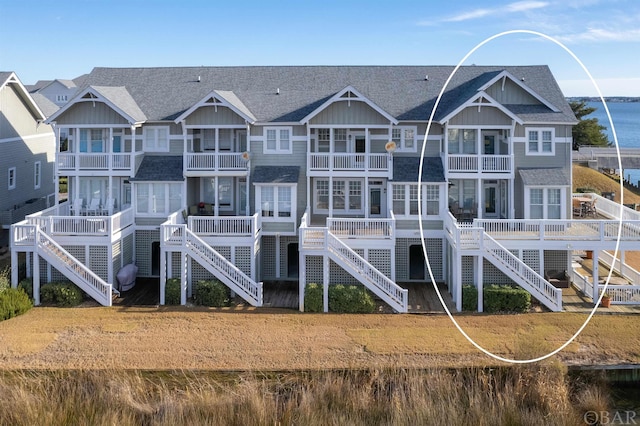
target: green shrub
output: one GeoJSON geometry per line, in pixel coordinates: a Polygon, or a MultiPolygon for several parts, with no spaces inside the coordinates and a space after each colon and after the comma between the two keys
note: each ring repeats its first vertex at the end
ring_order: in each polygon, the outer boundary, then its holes
{"type": "Polygon", "coordinates": [[[463,285],[462,290],[462,307],[463,311],[478,311],[478,292],[477,288],[473,285],[463,285]]]}
{"type": "Polygon", "coordinates": [[[26,278],[24,279],[18,283],[18,288],[22,289],[29,297],[31,299],[33,299],[33,287],[32,278],[26,278]]]}
{"type": "Polygon", "coordinates": [[[329,288],[329,309],[334,312],[347,313],[371,313],[375,311],[375,304],[372,296],[364,287],[352,285],[346,286],[339,284],[337,285],[331,285],[329,288]]]}
{"type": "Polygon", "coordinates": [[[304,312],[323,312],[323,286],[316,283],[311,283],[306,285],[305,289],[304,298],[304,312]]]}
{"type": "Polygon", "coordinates": [[[59,283],[48,283],[41,286],[40,291],[41,303],[48,303],[63,307],[70,307],[79,305],[83,300],[83,292],[74,284],[70,282],[63,282],[59,283]]]}
{"type": "Polygon", "coordinates": [[[21,289],[8,288],[0,293],[0,321],[12,318],[28,311],[33,305],[27,294],[21,289]]]}
{"type": "Polygon", "coordinates": [[[600,191],[594,188],[588,187],[579,187],[575,189],[577,193],[594,193],[600,195],[600,191]]]}
{"type": "Polygon", "coordinates": [[[0,292],[7,289],[11,287],[11,283],[10,280],[11,276],[10,269],[8,268],[4,268],[6,269],[0,270],[0,292]]]}
{"type": "Polygon", "coordinates": [[[181,282],[180,278],[171,278],[167,279],[165,289],[165,304],[170,305],[179,305],[181,302],[181,282]]]}
{"type": "Polygon", "coordinates": [[[196,283],[195,289],[194,300],[194,304],[212,307],[218,307],[227,306],[230,301],[230,292],[228,288],[218,280],[201,280],[196,283]]]}
{"type": "Polygon", "coordinates": [[[489,313],[498,312],[527,312],[531,305],[531,294],[521,288],[516,288],[509,286],[502,286],[492,285],[484,288],[483,299],[484,311],[489,313]]]}

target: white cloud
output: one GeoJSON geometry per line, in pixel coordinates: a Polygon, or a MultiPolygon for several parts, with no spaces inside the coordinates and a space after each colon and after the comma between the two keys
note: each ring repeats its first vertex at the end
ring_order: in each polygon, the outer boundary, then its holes
{"type": "Polygon", "coordinates": [[[549,5],[549,3],[544,1],[530,0],[524,0],[526,1],[521,1],[510,3],[505,6],[492,8],[481,8],[458,14],[441,20],[444,22],[460,22],[484,17],[490,15],[498,15],[506,13],[514,13],[530,11],[530,10],[543,8],[549,5]]]}
{"type": "Polygon", "coordinates": [[[618,30],[614,31],[602,28],[590,28],[585,31],[572,34],[565,34],[556,36],[557,39],[563,42],[568,43],[593,42],[608,42],[612,41],[617,42],[635,42],[640,41],[640,29],[636,28],[625,30],[618,30]]]}
{"type": "MultiPolygon", "coordinates": [[[[603,96],[631,96],[636,97],[640,96],[640,78],[607,78],[603,79],[595,79],[603,96]]],[[[579,80],[558,80],[558,83],[562,90],[565,96],[597,96],[597,92],[591,81],[587,79],[579,80]]]]}

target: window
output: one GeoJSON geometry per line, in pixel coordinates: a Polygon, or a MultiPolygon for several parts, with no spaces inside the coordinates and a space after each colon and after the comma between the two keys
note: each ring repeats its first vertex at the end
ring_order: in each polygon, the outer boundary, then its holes
{"type": "Polygon", "coordinates": [[[426,215],[439,215],[439,187],[436,185],[426,185],[426,215]]]}
{"type": "Polygon", "coordinates": [[[458,154],[462,153],[467,154],[477,154],[477,134],[476,129],[448,129],[448,154],[458,154]]]}
{"type": "Polygon", "coordinates": [[[554,129],[527,129],[526,133],[527,135],[527,154],[534,155],[554,155],[554,146],[553,142],[554,136],[554,129]]]}
{"type": "Polygon", "coordinates": [[[317,152],[322,153],[326,153],[330,151],[330,129],[317,129],[317,152]]]}
{"type": "Polygon", "coordinates": [[[34,189],[39,189],[41,186],[41,162],[37,160],[34,164],[34,189]]]}
{"type": "Polygon", "coordinates": [[[334,152],[347,152],[347,129],[334,129],[334,152]]]}
{"type": "Polygon", "coordinates": [[[218,180],[217,195],[216,192],[216,178],[201,178],[201,186],[202,190],[201,197],[201,201],[212,204],[217,204],[219,209],[219,210],[230,211],[234,209],[234,177],[219,177],[218,180]],[[217,203],[216,200],[216,195],[217,197],[217,203]]]}
{"type": "Polygon", "coordinates": [[[398,127],[392,129],[392,139],[396,144],[397,150],[399,151],[416,152],[416,145],[415,141],[417,129],[416,127],[398,127]]]}
{"type": "Polygon", "coordinates": [[[8,189],[11,190],[16,188],[16,167],[12,167],[8,169],[8,189]]]}
{"type": "Polygon", "coordinates": [[[283,153],[292,153],[291,134],[291,128],[269,127],[265,128],[264,139],[265,139],[263,152],[266,154],[283,153]]]}
{"type": "MultiPolygon", "coordinates": [[[[332,188],[333,210],[342,213],[363,213],[363,180],[340,180],[334,179],[332,188]]],[[[329,184],[328,180],[315,180],[315,191],[314,198],[316,211],[329,211],[329,184]]]]}
{"type": "Polygon", "coordinates": [[[260,198],[259,203],[263,217],[270,217],[287,219],[292,217],[294,211],[292,206],[293,204],[293,195],[292,186],[261,186],[260,191],[260,198]]]}
{"type": "Polygon", "coordinates": [[[68,95],[56,95],[56,102],[67,102],[68,98],[68,95]]]}
{"type": "Polygon", "coordinates": [[[136,213],[145,215],[164,216],[178,210],[183,206],[182,197],[182,183],[139,183],[135,184],[136,192],[136,213]]]}
{"type": "Polygon", "coordinates": [[[413,185],[409,185],[409,214],[412,215],[418,215],[418,185],[416,184],[411,184],[413,185]]]}
{"type": "Polygon", "coordinates": [[[329,184],[328,180],[316,180],[316,210],[328,210],[329,206],[329,184]]]}
{"type": "Polygon", "coordinates": [[[529,219],[558,219],[562,218],[562,192],[561,188],[529,188],[529,219]]]}
{"type": "Polygon", "coordinates": [[[104,147],[103,133],[103,129],[80,129],[80,152],[89,152],[94,153],[105,152],[104,147]]]}
{"type": "Polygon", "coordinates": [[[399,215],[405,215],[406,210],[405,207],[405,190],[404,185],[393,185],[392,189],[393,199],[393,210],[394,214],[399,215]]]}
{"type": "Polygon", "coordinates": [[[349,210],[362,210],[362,181],[349,181],[349,210]]]}
{"type": "MultiPolygon", "coordinates": [[[[401,216],[408,215],[418,215],[418,194],[419,188],[417,184],[394,184],[392,187],[393,211],[395,215],[401,216]]],[[[422,197],[423,205],[423,215],[430,216],[438,216],[440,212],[440,187],[437,185],[423,185],[426,190],[426,194],[422,197]]]]}
{"type": "Polygon", "coordinates": [[[153,127],[144,127],[144,151],[151,152],[169,152],[169,127],[165,126],[162,127],[157,126],[153,127]]]}

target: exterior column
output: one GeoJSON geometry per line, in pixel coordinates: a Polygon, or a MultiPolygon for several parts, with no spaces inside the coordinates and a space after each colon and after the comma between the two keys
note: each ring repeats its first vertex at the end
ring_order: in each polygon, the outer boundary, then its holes
{"type": "Polygon", "coordinates": [[[245,195],[246,199],[245,214],[247,216],[251,216],[250,201],[250,186],[249,181],[250,183],[250,177],[248,172],[247,175],[245,179],[246,193],[245,195]]]}
{"type": "Polygon", "coordinates": [[[306,285],[306,256],[304,255],[302,249],[299,252],[299,311],[304,313],[304,296],[306,285]]]}
{"type": "Polygon", "coordinates": [[[18,252],[14,249],[13,244],[13,239],[14,237],[13,232],[13,228],[11,231],[11,246],[12,244],[11,251],[11,287],[16,288],[18,284],[18,252]]]}
{"type": "Polygon", "coordinates": [[[333,176],[329,176],[329,189],[328,187],[329,193],[329,217],[333,217],[333,176]]]}
{"type": "MultiPolygon", "coordinates": [[[[365,218],[369,218],[370,214],[369,197],[369,180],[367,176],[365,174],[363,189],[364,193],[363,194],[363,207],[365,211],[365,215],[364,216],[365,218]]],[[[345,194],[349,189],[350,188],[346,187],[345,186],[345,194]]]]}
{"type": "MultiPolygon", "coordinates": [[[[58,161],[57,161],[60,151],[61,153],[60,140],[60,129],[54,121],[52,124],[54,131],[54,137],[56,138],[55,149],[55,158],[53,163],[54,167],[54,202],[57,207],[59,203],[59,178],[58,161]]],[[[68,199],[67,202],[70,203],[73,201],[68,199]]],[[[68,183],[67,185],[67,192],[68,190],[68,183]]]]}
{"type": "MultiPolygon", "coordinates": [[[[323,312],[328,312],[329,304],[328,290],[329,288],[330,273],[329,268],[330,268],[330,264],[328,255],[324,254],[323,257],[323,312]]],[[[326,241],[326,235],[325,238],[326,241]]]]}
{"type": "Polygon", "coordinates": [[[281,261],[280,256],[281,258],[280,241],[280,234],[276,234],[275,237],[275,277],[279,279],[281,276],[280,269],[281,261]]]}
{"type": "Polygon", "coordinates": [[[483,257],[481,254],[474,258],[476,259],[476,276],[477,280],[478,300],[478,312],[483,312],[483,257]]]}
{"type": "MultiPolygon", "coordinates": [[[[40,305],[40,275],[39,270],[40,260],[37,251],[33,251],[33,260],[34,272],[32,280],[34,303],[36,306],[40,305]]],[[[41,231],[37,230],[36,234],[41,231]]]]}
{"type": "Polygon", "coordinates": [[[167,275],[167,263],[166,259],[167,253],[165,249],[161,247],[160,260],[160,305],[165,305],[165,295],[167,275]]]}
{"type": "Polygon", "coordinates": [[[482,189],[483,183],[482,185],[483,180],[478,178],[477,182],[476,195],[476,210],[475,214],[477,218],[482,219],[482,213],[481,215],[482,210],[481,206],[482,198],[482,189]]]}
{"type": "Polygon", "coordinates": [[[593,250],[593,254],[592,258],[593,262],[592,270],[593,288],[593,293],[592,297],[595,305],[597,303],[599,296],[599,250],[593,250]]]}
{"type": "Polygon", "coordinates": [[[180,273],[181,279],[181,305],[186,305],[187,299],[187,273],[186,269],[187,261],[187,256],[184,252],[180,252],[181,264],[181,275],[180,273]]]}
{"type": "Polygon", "coordinates": [[[462,284],[461,279],[462,275],[461,273],[462,261],[462,257],[456,250],[455,257],[454,269],[455,279],[454,283],[455,289],[456,308],[458,312],[462,312],[462,284]]]}
{"type": "MultiPolygon", "coordinates": [[[[215,196],[214,205],[214,216],[218,217],[219,213],[219,201],[218,203],[219,197],[218,191],[219,189],[219,177],[216,175],[214,178],[214,192],[215,196]]],[[[217,131],[216,129],[216,133],[217,135],[217,131]]]]}
{"type": "MultiPolygon", "coordinates": [[[[26,277],[28,278],[32,278],[33,276],[33,272],[31,264],[31,257],[29,256],[29,252],[27,252],[26,255],[26,277]]],[[[35,252],[30,252],[33,254],[36,252],[34,251],[35,252]]]]}

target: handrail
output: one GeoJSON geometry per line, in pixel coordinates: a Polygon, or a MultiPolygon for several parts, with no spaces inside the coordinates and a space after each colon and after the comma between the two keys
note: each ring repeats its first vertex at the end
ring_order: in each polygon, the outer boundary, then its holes
{"type": "MultiPolygon", "coordinates": [[[[606,287],[606,291],[610,298],[612,304],[631,304],[635,305],[640,304],[640,285],[611,285],[611,284],[606,287]]],[[[603,292],[605,288],[605,285],[598,285],[599,294],[603,292]]]]}
{"type": "Polygon", "coordinates": [[[346,171],[350,170],[387,172],[389,170],[390,156],[385,153],[322,153],[310,152],[308,155],[308,165],[310,171],[346,171]]]}
{"type": "Polygon", "coordinates": [[[370,219],[348,218],[327,218],[327,226],[332,234],[340,238],[349,238],[353,237],[374,239],[378,239],[382,238],[387,239],[393,238],[394,218],[387,219],[369,218],[370,219]]]}
{"type": "Polygon", "coordinates": [[[399,312],[406,313],[408,310],[408,290],[401,287],[387,277],[374,267],[365,259],[359,255],[325,228],[325,239],[328,251],[334,260],[349,268],[352,275],[360,281],[377,295],[399,312]]]}

